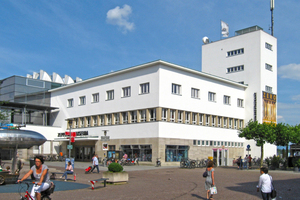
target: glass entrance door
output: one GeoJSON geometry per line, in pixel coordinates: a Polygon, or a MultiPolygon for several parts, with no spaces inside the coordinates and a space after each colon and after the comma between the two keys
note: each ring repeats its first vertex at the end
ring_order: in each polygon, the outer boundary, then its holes
{"type": "Polygon", "coordinates": [[[88,162],[92,160],[94,147],[75,147],[75,157],[76,161],[85,161],[83,162],[87,161],[88,162]]]}

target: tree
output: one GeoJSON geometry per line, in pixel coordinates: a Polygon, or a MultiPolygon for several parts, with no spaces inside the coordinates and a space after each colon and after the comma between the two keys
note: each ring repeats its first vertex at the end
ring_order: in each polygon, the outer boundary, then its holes
{"type": "Polygon", "coordinates": [[[256,140],[256,145],[261,147],[261,161],[260,166],[264,165],[263,164],[264,152],[264,145],[266,142],[271,143],[271,144],[275,142],[276,138],[275,129],[275,125],[274,123],[268,124],[270,123],[265,123],[261,124],[256,121],[250,120],[247,125],[247,126],[239,130],[239,137],[243,137],[248,140],[253,139],[255,142],[256,140]]]}
{"type": "MultiPolygon", "coordinates": [[[[278,146],[285,146],[286,148],[285,154],[286,160],[288,157],[288,151],[289,143],[292,142],[293,138],[295,138],[295,133],[296,135],[295,129],[296,131],[295,127],[291,126],[287,124],[282,123],[278,123],[275,128],[275,132],[276,136],[275,144],[278,146]]],[[[287,164],[287,162],[286,161],[285,164],[285,168],[287,164]]]]}

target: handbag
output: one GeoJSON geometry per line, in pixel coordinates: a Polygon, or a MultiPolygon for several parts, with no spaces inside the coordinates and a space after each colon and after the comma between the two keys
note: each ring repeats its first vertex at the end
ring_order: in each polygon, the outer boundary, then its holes
{"type": "Polygon", "coordinates": [[[276,189],[274,187],[273,182],[270,176],[269,176],[271,181],[272,187],[271,194],[270,195],[272,199],[276,198],[277,194],[276,189]]]}
{"type": "Polygon", "coordinates": [[[206,178],[208,176],[207,169],[206,170],[203,174],[203,177],[206,178]]]}
{"type": "Polygon", "coordinates": [[[217,194],[217,190],[216,186],[212,187],[210,189],[211,196],[213,194],[217,194]]]}

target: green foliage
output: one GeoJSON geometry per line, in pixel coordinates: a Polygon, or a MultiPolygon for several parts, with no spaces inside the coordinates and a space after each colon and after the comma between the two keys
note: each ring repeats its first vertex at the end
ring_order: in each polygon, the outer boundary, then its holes
{"type": "Polygon", "coordinates": [[[296,160],[294,160],[294,166],[296,167],[300,167],[300,159],[296,160]]]}
{"type": "Polygon", "coordinates": [[[116,163],[112,163],[108,166],[108,170],[111,172],[122,172],[123,170],[123,168],[120,164],[116,163]]]}
{"type": "MultiPolygon", "coordinates": [[[[10,111],[6,110],[0,110],[0,123],[5,123],[6,121],[7,120],[8,120],[10,115],[10,111]]],[[[1,101],[0,102],[0,106],[6,103],[7,102],[1,101]]]]}

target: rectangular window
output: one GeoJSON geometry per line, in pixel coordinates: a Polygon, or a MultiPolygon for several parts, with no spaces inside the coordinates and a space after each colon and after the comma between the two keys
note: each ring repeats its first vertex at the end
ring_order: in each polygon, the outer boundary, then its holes
{"type": "Polygon", "coordinates": [[[76,117],[75,122],[75,128],[78,128],[78,119],[76,117]]]}
{"type": "Polygon", "coordinates": [[[230,51],[227,52],[227,57],[235,56],[236,55],[243,54],[244,52],[244,48],[240,48],[242,49],[238,49],[230,51]]]}
{"type": "Polygon", "coordinates": [[[131,123],[136,123],[137,121],[137,111],[131,111],[131,123]]]}
{"type": "Polygon", "coordinates": [[[156,109],[154,108],[155,109],[151,109],[149,110],[150,116],[150,121],[156,121],[156,109]]]}
{"type": "Polygon", "coordinates": [[[199,92],[200,90],[199,89],[191,88],[191,96],[192,98],[196,98],[199,99],[199,92]]]}
{"type": "Polygon", "coordinates": [[[82,116],[80,119],[80,128],[83,128],[84,126],[84,118],[82,116]]]}
{"type": "Polygon", "coordinates": [[[228,147],[231,147],[231,142],[228,142],[228,147]]]}
{"type": "Polygon", "coordinates": [[[203,125],[203,114],[199,114],[199,125],[203,125]]]}
{"type": "Polygon", "coordinates": [[[216,93],[210,92],[208,92],[208,101],[210,101],[215,102],[216,98],[215,95],[216,97],[216,93]]]}
{"type": "Polygon", "coordinates": [[[164,108],[162,108],[162,121],[167,121],[167,113],[168,109],[164,108]]]}
{"type": "Polygon", "coordinates": [[[206,141],[206,146],[209,146],[209,141],[206,141]]]}
{"type": "Polygon", "coordinates": [[[239,128],[243,128],[243,120],[240,120],[239,128]]]}
{"type": "Polygon", "coordinates": [[[232,125],[233,121],[231,117],[229,120],[229,128],[232,128],[232,125]]]}
{"type": "Polygon", "coordinates": [[[98,126],[98,121],[97,116],[93,116],[93,126],[98,126]]]}
{"type": "Polygon", "coordinates": [[[68,103],[67,107],[73,107],[73,97],[72,99],[68,99],[67,101],[68,103]]]}
{"type": "Polygon", "coordinates": [[[192,124],[196,124],[197,122],[197,113],[192,113],[192,124]]]}
{"type": "Polygon", "coordinates": [[[226,70],[227,73],[232,73],[242,71],[244,71],[244,65],[238,65],[240,66],[236,66],[227,68],[227,72],[226,70]]]}
{"type": "Polygon", "coordinates": [[[215,127],[216,125],[216,116],[212,116],[212,127],[215,127]]]}
{"type": "Polygon", "coordinates": [[[236,119],[234,119],[234,129],[237,129],[238,120],[236,119]]]}
{"type": "Polygon", "coordinates": [[[220,141],[218,141],[217,144],[217,146],[220,146],[220,141]]]}
{"type": "Polygon", "coordinates": [[[265,63],[265,68],[270,71],[273,71],[273,69],[272,65],[265,63]]]}
{"type": "Polygon", "coordinates": [[[216,141],[214,141],[214,146],[216,146],[216,141]]]}
{"type": "Polygon", "coordinates": [[[205,144],[205,141],[202,140],[202,146],[206,145],[205,144]]]}
{"type": "Polygon", "coordinates": [[[175,94],[180,95],[181,93],[181,85],[176,84],[172,84],[172,94],[175,94]]]}
{"type": "Polygon", "coordinates": [[[150,84],[148,83],[142,83],[144,84],[140,84],[140,94],[146,94],[150,92],[150,84]]]}
{"type": "Polygon", "coordinates": [[[227,147],[227,142],[225,142],[225,147],[227,147]]]}
{"type": "Polygon", "coordinates": [[[122,112],[123,124],[127,124],[128,122],[128,113],[126,112],[122,112]]]}
{"type": "Polygon", "coordinates": [[[104,115],[100,115],[100,125],[103,126],[104,126],[104,115]]]}
{"type": "Polygon", "coordinates": [[[140,110],[140,122],[145,122],[146,120],[146,110],[140,110]]]}
{"type": "Polygon", "coordinates": [[[193,140],[193,145],[196,146],[197,144],[197,140],[193,140]]]}
{"type": "Polygon", "coordinates": [[[125,87],[123,88],[122,89],[122,93],[123,91],[122,96],[123,97],[130,97],[131,95],[131,87],[125,87]]]}
{"type": "Polygon", "coordinates": [[[86,103],[86,97],[85,96],[81,96],[80,98],[79,96],[79,105],[85,105],[86,103]]]}
{"type": "Polygon", "coordinates": [[[218,127],[221,127],[222,117],[218,117],[218,127]]]}
{"type": "Polygon", "coordinates": [[[228,96],[224,95],[224,99],[223,97],[224,104],[230,105],[230,96],[228,96]]]}
{"type": "Polygon", "coordinates": [[[92,102],[94,103],[99,102],[99,93],[94,93],[96,94],[92,94],[92,102]]]}
{"type": "Polygon", "coordinates": [[[110,114],[108,114],[106,115],[107,119],[107,125],[111,125],[112,123],[112,115],[110,114]]]}
{"type": "Polygon", "coordinates": [[[210,115],[206,115],[206,121],[205,125],[208,126],[210,125],[210,115]]]}
{"type": "Polygon", "coordinates": [[[224,122],[223,127],[226,128],[227,128],[227,118],[224,118],[224,122]]]}
{"type": "Polygon", "coordinates": [[[199,139],[198,141],[198,146],[202,145],[201,144],[201,141],[199,139]]]}
{"type": "Polygon", "coordinates": [[[87,127],[90,127],[91,125],[91,124],[90,121],[91,123],[90,117],[86,117],[87,127]]]}
{"type": "Polygon", "coordinates": [[[113,100],[114,98],[114,90],[109,90],[111,91],[107,91],[106,94],[107,94],[107,98],[105,99],[109,100],[113,100]]]}
{"type": "Polygon", "coordinates": [[[178,123],[182,123],[183,117],[183,111],[178,111],[178,123]]]}
{"type": "Polygon", "coordinates": [[[190,112],[185,112],[185,122],[186,124],[190,124],[190,112]]]}
{"type": "Polygon", "coordinates": [[[272,45],[266,42],[265,44],[265,48],[271,50],[272,52],[272,45]]]}
{"type": "Polygon", "coordinates": [[[175,122],[175,115],[176,111],[174,110],[170,110],[170,122],[175,122]]]}
{"type": "Polygon", "coordinates": [[[266,92],[271,93],[272,93],[272,87],[268,86],[265,86],[265,88],[266,92]]]}
{"type": "Polygon", "coordinates": [[[115,113],[114,116],[115,124],[120,124],[120,118],[119,113],[115,113]]]}
{"type": "Polygon", "coordinates": [[[237,101],[237,107],[244,107],[244,102],[243,101],[245,100],[241,99],[238,98],[237,101]]]}

